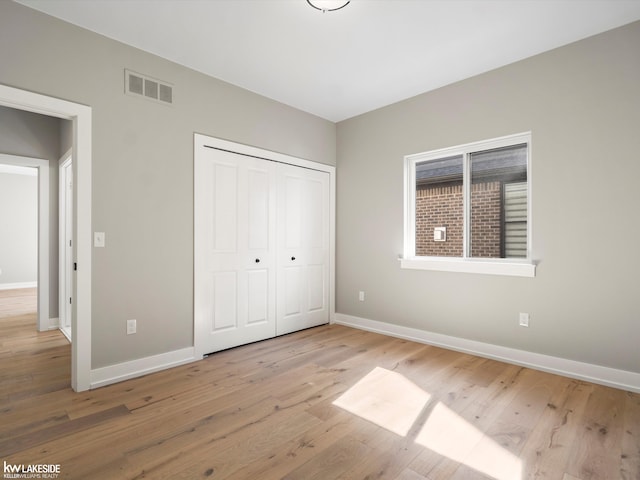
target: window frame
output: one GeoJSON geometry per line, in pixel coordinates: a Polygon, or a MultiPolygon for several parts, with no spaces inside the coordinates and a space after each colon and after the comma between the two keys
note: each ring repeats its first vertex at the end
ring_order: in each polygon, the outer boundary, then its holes
{"type": "Polygon", "coordinates": [[[531,131],[512,135],[404,156],[404,251],[399,263],[402,269],[430,270],[531,277],[535,276],[536,266],[531,257],[532,247],[532,198],[531,193],[532,176],[531,159],[532,148],[531,131]],[[471,154],[483,151],[512,146],[526,144],[527,152],[527,253],[525,258],[491,258],[471,257],[470,231],[471,225],[470,210],[471,204],[471,154]],[[416,256],[416,165],[421,162],[438,159],[462,154],[463,161],[463,257],[416,256]]]}

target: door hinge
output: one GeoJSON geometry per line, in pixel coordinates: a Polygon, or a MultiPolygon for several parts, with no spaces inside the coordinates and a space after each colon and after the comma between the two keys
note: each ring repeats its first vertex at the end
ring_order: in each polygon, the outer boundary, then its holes
{"type": "Polygon", "coordinates": [[[77,264],[78,263],[74,262],[74,271],[77,271],[77,264]]]}
{"type": "Polygon", "coordinates": [[[69,297],[69,303],[72,304],[72,297],[69,297]]]}

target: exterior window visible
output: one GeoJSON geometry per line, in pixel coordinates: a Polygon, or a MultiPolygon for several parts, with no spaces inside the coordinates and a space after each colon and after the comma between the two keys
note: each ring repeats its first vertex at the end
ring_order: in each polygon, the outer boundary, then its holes
{"type": "Polygon", "coordinates": [[[463,256],[463,184],[462,180],[463,164],[463,154],[448,157],[438,158],[417,163],[415,167],[415,191],[416,229],[415,233],[416,251],[416,256],[438,256],[459,257],[463,256]],[[444,240],[437,239],[430,233],[441,226],[445,228],[444,240]]]}
{"type": "Polygon", "coordinates": [[[471,209],[470,256],[484,258],[527,258],[527,143],[485,151],[470,153],[471,173],[471,209]]]}
{"type": "Polygon", "coordinates": [[[421,258],[496,259],[529,260],[530,246],[530,134],[522,134],[477,143],[409,156],[405,158],[407,197],[405,209],[406,236],[404,258],[421,258]]]}

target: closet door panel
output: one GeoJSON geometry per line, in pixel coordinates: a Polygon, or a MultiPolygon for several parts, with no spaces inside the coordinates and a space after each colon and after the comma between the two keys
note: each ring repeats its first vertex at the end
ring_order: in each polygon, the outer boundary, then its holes
{"type": "Polygon", "coordinates": [[[284,239],[279,244],[292,251],[301,247],[303,239],[303,210],[305,206],[303,204],[303,180],[296,174],[299,172],[291,171],[293,167],[285,169],[291,172],[283,176],[279,186],[280,189],[279,196],[284,199],[284,205],[280,208],[281,214],[278,218],[279,228],[283,229],[284,239]]]}
{"type": "Polygon", "coordinates": [[[303,273],[301,268],[297,266],[285,266],[279,273],[279,289],[278,294],[283,301],[278,305],[278,316],[285,319],[295,315],[299,315],[302,311],[302,307],[301,303],[302,298],[300,294],[301,290],[301,284],[303,280],[303,273]]]}
{"type": "Polygon", "coordinates": [[[252,324],[267,323],[269,320],[269,305],[274,302],[269,299],[270,290],[269,287],[269,273],[267,269],[257,270],[249,271],[247,275],[248,285],[248,312],[247,323],[252,324]]]}
{"type": "Polygon", "coordinates": [[[276,264],[275,236],[276,178],[274,163],[228,152],[212,149],[203,149],[196,158],[195,169],[195,290],[196,341],[198,350],[207,353],[275,336],[276,308],[275,286],[276,264]]]}
{"type": "Polygon", "coordinates": [[[218,332],[230,329],[234,329],[238,327],[237,303],[235,300],[237,297],[237,272],[217,272],[213,274],[213,290],[212,294],[213,302],[213,314],[212,319],[211,332],[218,332]]]}
{"type": "Polygon", "coordinates": [[[273,220],[270,210],[271,205],[270,196],[273,185],[271,185],[271,177],[268,171],[253,169],[248,169],[248,189],[250,193],[248,197],[248,248],[252,251],[268,250],[270,246],[270,227],[269,222],[273,220]]]}
{"type": "Polygon", "coordinates": [[[327,281],[325,275],[325,270],[324,265],[320,264],[321,265],[308,265],[308,307],[310,312],[325,310],[327,306],[325,302],[326,296],[326,287],[327,281]]]}
{"type": "Polygon", "coordinates": [[[215,253],[226,252],[235,252],[237,249],[237,236],[238,230],[237,226],[238,214],[237,210],[238,176],[238,169],[235,165],[221,164],[213,164],[212,180],[213,188],[212,224],[213,230],[213,250],[215,253]]]}
{"type": "Polygon", "coordinates": [[[277,324],[277,334],[282,334],[327,323],[329,319],[328,297],[329,245],[329,182],[329,173],[281,164],[278,168],[278,223],[277,324]]]}

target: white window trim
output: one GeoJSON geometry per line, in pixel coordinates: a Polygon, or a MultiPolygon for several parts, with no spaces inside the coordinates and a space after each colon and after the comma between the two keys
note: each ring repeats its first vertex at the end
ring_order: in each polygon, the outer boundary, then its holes
{"type": "Polygon", "coordinates": [[[432,270],[441,271],[531,277],[535,277],[536,263],[531,259],[532,245],[532,203],[531,188],[532,180],[531,157],[531,131],[513,135],[410,155],[404,156],[404,188],[405,194],[404,217],[404,251],[399,263],[402,269],[432,270]],[[527,257],[522,259],[473,258],[466,256],[469,251],[468,222],[469,182],[464,182],[464,226],[463,233],[464,257],[437,257],[415,256],[415,169],[418,162],[457,155],[464,155],[463,172],[464,178],[468,178],[466,155],[473,152],[493,149],[522,143],[527,143],[527,196],[528,200],[527,213],[527,257]]]}

